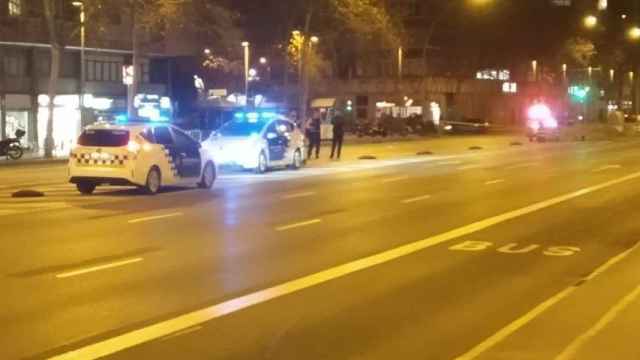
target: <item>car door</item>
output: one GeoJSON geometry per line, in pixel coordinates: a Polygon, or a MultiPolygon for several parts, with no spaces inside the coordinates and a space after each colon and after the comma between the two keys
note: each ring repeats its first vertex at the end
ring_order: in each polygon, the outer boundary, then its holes
{"type": "Polygon", "coordinates": [[[277,120],[277,130],[280,137],[281,135],[281,140],[283,148],[284,153],[284,157],[291,157],[294,143],[293,140],[295,125],[289,121],[283,120],[277,120]]]}
{"type": "Polygon", "coordinates": [[[278,121],[272,121],[267,127],[265,133],[265,137],[267,142],[269,154],[269,161],[282,161],[285,156],[286,147],[284,145],[285,142],[283,140],[284,135],[281,133],[279,133],[278,125],[278,121]]]}
{"type": "Polygon", "coordinates": [[[200,150],[200,144],[191,137],[181,130],[176,128],[172,128],[172,132],[173,132],[178,159],[177,166],[178,172],[181,177],[195,178],[199,177],[202,165],[202,162],[200,150]]]}

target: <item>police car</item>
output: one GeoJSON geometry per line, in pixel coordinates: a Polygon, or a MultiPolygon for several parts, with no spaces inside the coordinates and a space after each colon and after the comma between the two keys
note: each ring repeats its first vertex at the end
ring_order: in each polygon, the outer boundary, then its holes
{"type": "Polygon", "coordinates": [[[231,121],[225,124],[218,130],[212,133],[210,137],[203,142],[203,146],[209,150],[217,160],[219,165],[238,166],[244,169],[250,169],[259,173],[263,173],[274,167],[287,167],[298,170],[303,164],[305,155],[304,146],[304,135],[296,125],[285,117],[274,113],[253,113],[237,113],[231,121]]]}
{"type": "Polygon", "coordinates": [[[91,194],[99,185],[137,186],[149,194],[156,194],[163,185],[196,185],[202,188],[211,188],[216,178],[217,170],[213,157],[198,142],[181,130],[168,124],[160,123],[134,123],[124,124],[99,122],[84,129],[70,155],[69,162],[69,182],[74,183],[82,194],[91,194]]]}

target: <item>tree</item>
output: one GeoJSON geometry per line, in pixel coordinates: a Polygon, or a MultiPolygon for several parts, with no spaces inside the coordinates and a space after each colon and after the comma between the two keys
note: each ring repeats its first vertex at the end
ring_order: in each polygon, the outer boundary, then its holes
{"type": "Polygon", "coordinates": [[[567,40],[565,44],[565,53],[575,64],[579,66],[586,67],[590,65],[592,60],[597,53],[595,45],[589,40],[584,38],[578,37],[574,37],[567,40]]]}

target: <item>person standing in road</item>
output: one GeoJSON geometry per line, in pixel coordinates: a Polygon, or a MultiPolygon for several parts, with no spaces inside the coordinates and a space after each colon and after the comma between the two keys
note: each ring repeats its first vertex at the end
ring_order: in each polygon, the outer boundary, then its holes
{"type": "Polygon", "coordinates": [[[344,138],[344,127],[345,119],[340,113],[336,113],[336,114],[332,121],[333,125],[333,130],[332,147],[331,154],[330,158],[333,159],[336,154],[336,159],[340,159],[341,155],[341,151],[344,138]]]}
{"type": "Polygon", "coordinates": [[[309,144],[307,158],[310,159],[314,148],[315,148],[315,158],[318,159],[319,157],[321,137],[321,121],[319,111],[314,111],[310,121],[308,122],[307,127],[307,135],[309,140],[309,144]]]}

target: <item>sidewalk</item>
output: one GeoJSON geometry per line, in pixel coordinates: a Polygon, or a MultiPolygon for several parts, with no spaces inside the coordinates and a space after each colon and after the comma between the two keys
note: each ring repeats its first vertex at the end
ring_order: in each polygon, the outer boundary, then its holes
{"type": "MultiPolygon", "coordinates": [[[[484,149],[494,149],[508,148],[512,142],[519,142],[526,146],[526,139],[522,136],[510,134],[503,135],[450,135],[439,137],[432,136],[428,137],[406,136],[408,137],[366,138],[358,138],[349,136],[345,138],[341,159],[343,161],[358,160],[362,156],[372,156],[380,159],[404,156],[416,156],[420,152],[430,152],[436,155],[461,153],[469,151],[469,147],[478,146],[484,149]]],[[[33,153],[27,153],[22,159],[15,161],[0,157],[0,167],[31,165],[62,164],[68,161],[68,157],[59,157],[51,159],[46,159],[33,153]]],[[[331,142],[322,144],[319,160],[312,159],[307,163],[313,166],[330,164],[331,142]]]]}
{"type": "MultiPolygon", "coordinates": [[[[480,147],[479,151],[492,150],[501,150],[510,148],[513,142],[524,146],[530,146],[528,140],[522,136],[514,135],[465,135],[463,136],[450,136],[404,139],[400,140],[374,143],[350,143],[347,137],[342,150],[341,162],[350,161],[371,161],[421,155],[434,155],[438,156],[471,153],[470,147],[480,147]],[[376,158],[367,160],[359,159],[364,156],[376,158]]],[[[329,159],[331,151],[331,144],[325,144],[321,147],[320,158],[316,160],[313,153],[306,166],[324,166],[339,161],[329,159]]]]}
{"type": "Polygon", "coordinates": [[[68,161],[68,157],[57,157],[49,159],[44,158],[42,155],[35,153],[25,153],[20,160],[12,160],[5,157],[0,157],[0,167],[20,166],[33,165],[59,164],[65,163],[68,161]]]}

